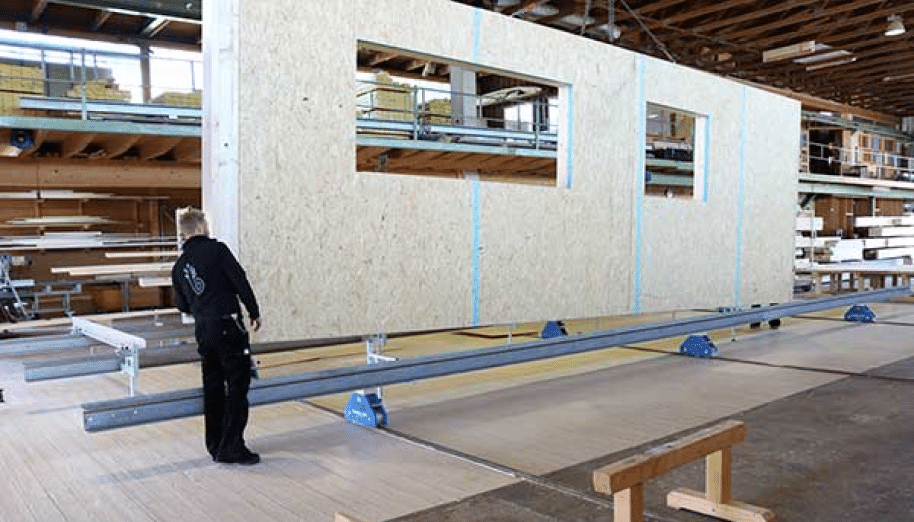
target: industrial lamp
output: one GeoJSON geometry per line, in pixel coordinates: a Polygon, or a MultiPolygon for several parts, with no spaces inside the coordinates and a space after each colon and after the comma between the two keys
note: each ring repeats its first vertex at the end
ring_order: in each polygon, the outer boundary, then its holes
{"type": "Polygon", "coordinates": [[[903,24],[902,19],[899,15],[892,15],[887,18],[889,24],[885,32],[885,36],[897,36],[905,33],[905,28],[903,24]]]}

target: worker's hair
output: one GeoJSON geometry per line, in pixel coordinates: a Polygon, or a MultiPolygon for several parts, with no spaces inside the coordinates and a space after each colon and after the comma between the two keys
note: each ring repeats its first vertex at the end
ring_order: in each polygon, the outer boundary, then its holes
{"type": "Polygon", "coordinates": [[[198,209],[191,207],[185,207],[179,214],[177,226],[179,239],[182,241],[194,236],[209,236],[209,230],[205,213],[198,209]]]}

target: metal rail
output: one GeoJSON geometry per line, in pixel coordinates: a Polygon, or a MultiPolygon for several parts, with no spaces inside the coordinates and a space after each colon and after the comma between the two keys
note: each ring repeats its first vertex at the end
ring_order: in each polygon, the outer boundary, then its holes
{"type": "Polygon", "coordinates": [[[71,112],[79,112],[84,110],[88,114],[110,114],[155,117],[172,119],[183,118],[200,119],[202,115],[202,109],[193,107],[181,107],[158,104],[136,104],[128,102],[106,101],[89,101],[83,102],[78,99],[22,96],[19,100],[20,108],[25,109],[71,112]]]}
{"type": "MultiPolygon", "coordinates": [[[[421,357],[382,364],[345,367],[291,376],[262,379],[254,384],[249,394],[250,405],[260,405],[413,381],[587,352],[617,346],[697,333],[862,303],[884,301],[912,294],[909,286],[886,289],[750,309],[723,315],[716,315],[628,327],[602,332],[421,357]]],[[[198,415],[203,412],[202,389],[189,389],[132,398],[83,404],[84,430],[92,432],[198,415]]]]}
{"type": "MultiPolygon", "coordinates": [[[[25,362],[24,367],[25,382],[31,382],[87,376],[97,374],[119,372],[124,361],[124,352],[112,352],[97,355],[74,357],[44,361],[25,362]]],[[[142,368],[156,367],[200,361],[196,342],[192,339],[194,335],[192,328],[185,335],[169,337],[163,334],[157,338],[166,344],[138,350],[142,368]]],[[[360,343],[364,341],[365,336],[346,336],[339,337],[252,344],[251,351],[255,355],[360,343]]],[[[451,330],[431,330],[425,331],[392,333],[387,335],[387,339],[447,331],[451,330]]],[[[67,336],[47,341],[57,347],[68,342],[75,343],[81,340],[77,337],[67,336]]],[[[143,336],[148,340],[152,340],[153,336],[143,336]]]]}
{"type": "MultiPolygon", "coordinates": [[[[45,352],[83,348],[87,348],[104,345],[99,341],[86,337],[70,334],[61,334],[7,339],[0,341],[0,356],[23,355],[30,355],[45,352]]],[[[155,329],[151,327],[137,328],[122,328],[123,331],[141,336],[148,341],[163,341],[182,338],[193,337],[194,333],[193,328],[180,327],[163,327],[155,329]]]]}

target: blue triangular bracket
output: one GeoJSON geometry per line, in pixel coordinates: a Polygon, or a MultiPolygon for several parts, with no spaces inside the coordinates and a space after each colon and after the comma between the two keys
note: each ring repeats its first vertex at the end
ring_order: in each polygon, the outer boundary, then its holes
{"type": "Polygon", "coordinates": [[[373,393],[364,394],[360,392],[354,392],[350,398],[346,406],[344,415],[347,420],[352,423],[368,427],[386,427],[388,418],[386,410],[377,394],[373,393]]]}
{"type": "Polygon", "coordinates": [[[680,347],[680,354],[697,357],[701,357],[710,358],[717,354],[718,349],[707,335],[689,335],[683,342],[680,347]]]}
{"type": "Polygon", "coordinates": [[[870,323],[874,321],[876,317],[875,313],[866,305],[854,305],[845,313],[844,318],[846,321],[870,323]]]}
{"type": "Polygon", "coordinates": [[[545,324],[543,329],[540,334],[540,337],[545,339],[550,338],[558,337],[567,335],[567,331],[562,321],[550,321],[545,324]]]}

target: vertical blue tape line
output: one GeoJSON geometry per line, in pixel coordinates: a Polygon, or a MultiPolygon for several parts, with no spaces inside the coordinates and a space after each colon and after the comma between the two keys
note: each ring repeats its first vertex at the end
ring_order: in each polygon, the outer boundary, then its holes
{"type": "Polygon", "coordinates": [[[475,8],[473,16],[473,38],[472,59],[473,63],[478,63],[479,59],[480,43],[480,32],[482,15],[480,8],[475,8]]]}
{"type": "Polygon", "coordinates": [[[739,169],[739,178],[736,223],[736,257],[734,287],[734,306],[738,308],[741,304],[742,270],[742,252],[744,217],[745,177],[745,163],[747,128],[747,88],[742,86],[741,93],[740,124],[739,169]]]}
{"type": "Polygon", "coordinates": [[[479,322],[480,278],[480,182],[477,178],[471,181],[472,187],[472,326],[478,326],[479,322]]]}
{"type": "Polygon", "coordinates": [[[645,172],[646,126],[646,96],[645,63],[643,57],[637,56],[638,90],[638,101],[639,105],[638,116],[638,136],[637,140],[638,146],[638,164],[635,182],[635,195],[636,199],[635,218],[635,255],[633,301],[632,305],[633,313],[640,313],[642,277],[642,243],[645,172]]]}
{"type": "MultiPolygon", "coordinates": [[[[480,202],[480,182],[478,177],[471,182],[472,200],[472,313],[471,322],[472,326],[478,326],[480,314],[480,202]]],[[[482,18],[481,9],[475,8],[473,16],[473,36],[472,61],[477,64],[479,60],[481,20],[482,18]]]]}
{"type": "Polygon", "coordinates": [[[574,112],[574,93],[573,86],[569,85],[567,89],[568,97],[568,111],[566,132],[567,130],[566,148],[567,152],[566,157],[566,189],[572,189],[573,173],[573,134],[574,112]]]}
{"type": "Polygon", "coordinates": [[[710,135],[711,137],[710,128],[712,123],[712,119],[711,115],[707,115],[705,123],[704,144],[704,154],[705,158],[704,163],[704,173],[703,194],[702,201],[707,204],[709,183],[711,158],[710,155],[710,135]]]}

